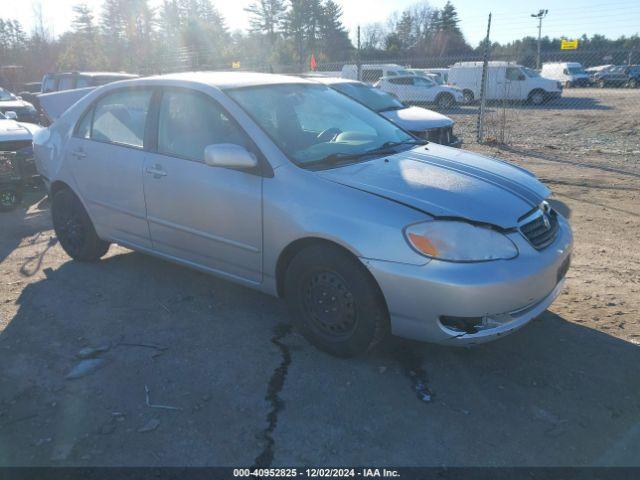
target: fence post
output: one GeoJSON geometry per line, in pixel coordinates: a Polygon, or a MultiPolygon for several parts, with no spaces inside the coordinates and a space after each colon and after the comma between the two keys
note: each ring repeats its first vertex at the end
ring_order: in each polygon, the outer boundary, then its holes
{"type": "Polygon", "coordinates": [[[486,89],[488,69],[488,62],[490,50],[490,31],[492,14],[490,13],[488,18],[487,35],[486,35],[484,52],[480,94],[480,104],[477,122],[477,142],[481,144],[484,140],[484,125],[486,101],[486,89]]]}
{"type": "Polygon", "coordinates": [[[357,80],[360,81],[362,80],[361,75],[361,30],[359,25],[358,24],[357,31],[357,45],[356,60],[357,76],[357,80]]]}

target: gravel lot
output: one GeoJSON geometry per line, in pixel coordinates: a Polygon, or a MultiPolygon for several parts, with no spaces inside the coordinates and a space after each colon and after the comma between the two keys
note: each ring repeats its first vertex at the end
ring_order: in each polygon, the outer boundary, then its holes
{"type": "MultiPolygon", "coordinates": [[[[491,344],[468,349],[453,349],[398,340],[363,358],[345,361],[319,353],[290,328],[283,303],[242,287],[115,246],[101,262],[89,265],[70,261],[55,240],[46,203],[35,192],[25,200],[23,208],[0,217],[0,465],[274,465],[436,465],[547,465],[640,465],[640,171],[627,154],[614,156],[609,149],[635,148],[613,122],[625,102],[613,108],[568,110],[549,106],[538,110],[524,130],[536,143],[518,143],[508,149],[473,146],[468,147],[507,158],[533,170],[553,188],[556,207],[571,218],[577,243],[566,289],[550,310],[518,333],[491,344]],[[79,362],[77,355],[85,347],[102,347],[97,368],[74,380],[65,378],[79,362]],[[594,148],[575,149],[602,137],[602,154],[594,148]],[[532,130],[564,132],[564,141],[532,130]]],[[[637,133],[640,116],[625,116],[629,128],[637,133]]],[[[460,123],[476,121],[472,114],[455,114],[460,123]]],[[[609,99],[624,95],[614,90],[609,99]]]]}

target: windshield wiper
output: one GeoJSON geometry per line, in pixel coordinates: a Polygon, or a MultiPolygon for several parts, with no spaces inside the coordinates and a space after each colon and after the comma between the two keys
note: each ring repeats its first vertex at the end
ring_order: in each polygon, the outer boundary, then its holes
{"type": "Polygon", "coordinates": [[[328,163],[335,164],[350,160],[364,158],[370,156],[392,154],[399,153],[394,150],[395,147],[403,145],[423,145],[429,142],[419,139],[408,139],[410,140],[391,142],[393,141],[387,141],[377,148],[358,153],[349,154],[340,152],[331,154],[323,158],[319,163],[328,163]]]}
{"type": "Polygon", "coordinates": [[[387,107],[377,110],[378,113],[382,113],[384,112],[401,110],[406,108],[406,106],[390,106],[388,107],[387,107]]]}

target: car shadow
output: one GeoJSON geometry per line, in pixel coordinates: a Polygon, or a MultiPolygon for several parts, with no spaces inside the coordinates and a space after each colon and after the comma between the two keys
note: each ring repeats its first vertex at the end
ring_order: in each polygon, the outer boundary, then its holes
{"type": "Polygon", "coordinates": [[[18,207],[14,211],[0,213],[0,221],[3,227],[0,231],[0,263],[20,245],[26,237],[30,237],[27,244],[31,245],[42,243],[47,243],[51,241],[48,235],[44,235],[43,232],[52,228],[47,197],[43,197],[42,192],[29,192],[18,207]]]}
{"type": "Polygon", "coordinates": [[[3,387],[0,394],[0,465],[193,465],[250,464],[265,457],[271,465],[315,464],[352,465],[539,465],[638,464],[640,424],[640,351],[637,346],[548,312],[521,331],[496,342],[471,348],[452,348],[396,339],[366,356],[350,360],[336,359],[316,350],[286,324],[290,321],[281,300],[150,257],[115,247],[104,260],[91,264],[69,261],[55,268],[44,268],[45,278],[26,285],[16,302],[17,309],[0,335],[0,363],[3,367],[3,387]],[[80,361],[76,355],[86,346],[103,348],[91,354],[99,364],[74,381],[64,378],[80,361]]]}

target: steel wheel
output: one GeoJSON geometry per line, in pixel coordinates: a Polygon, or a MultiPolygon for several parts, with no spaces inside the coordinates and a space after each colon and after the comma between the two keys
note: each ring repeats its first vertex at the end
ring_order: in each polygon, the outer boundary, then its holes
{"type": "Polygon", "coordinates": [[[304,295],[303,306],[305,314],[308,315],[310,325],[316,333],[334,340],[342,340],[348,338],[353,332],[357,326],[357,314],[353,294],[342,277],[335,272],[329,271],[320,271],[313,274],[304,284],[304,295]]]}
{"type": "Polygon", "coordinates": [[[81,202],[70,189],[61,189],[53,195],[51,208],[54,229],[61,245],[68,255],[79,261],[96,261],[105,254],[109,247],[109,243],[102,240],[98,237],[92,223],[81,202]]]}

